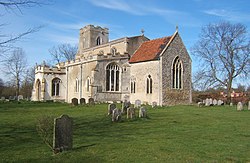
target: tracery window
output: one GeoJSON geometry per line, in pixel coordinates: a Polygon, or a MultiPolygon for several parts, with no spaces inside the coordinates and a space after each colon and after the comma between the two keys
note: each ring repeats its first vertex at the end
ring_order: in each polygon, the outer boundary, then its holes
{"type": "Polygon", "coordinates": [[[52,96],[59,96],[60,87],[60,83],[62,81],[58,78],[54,78],[52,81],[52,96]]]}
{"type": "Polygon", "coordinates": [[[146,93],[148,94],[152,94],[152,83],[153,83],[151,75],[148,75],[146,81],[146,93]]]}
{"type": "Polygon", "coordinates": [[[180,89],[182,88],[183,72],[183,68],[180,58],[177,56],[174,60],[172,70],[172,88],[176,89],[180,89]]]}
{"type": "Polygon", "coordinates": [[[115,63],[109,63],[111,64],[107,65],[106,70],[106,91],[119,91],[119,82],[120,76],[119,78],[120,73],[120,69],[118,65],[115,63]]]}

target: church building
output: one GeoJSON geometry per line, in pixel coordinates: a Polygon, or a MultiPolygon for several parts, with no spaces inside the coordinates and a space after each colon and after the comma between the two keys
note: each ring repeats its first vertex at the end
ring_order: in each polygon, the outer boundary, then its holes
{"type": "Polygon", "coordinates": [[[63,62],[51,67],[44,64],[35,67],[35,80],[32,93],[32,100],[37,101],[45,101],[49,100],[60,101],[71,103],[72,99],[76,98],[79,102],[93,100],[97,102],[109,102],[111,101],[118,102],[126,100],[133,104],[135,100],[139,100],[144,104],[171,105],[191,103],[192,94],[191,89],[191,59],[177,30],[173,35],[151,40],[143,35],[119,38],[115,40],[109,41],[109,32],[108,28],[103,28],[99,26],[88,25],[80,29],[80,33],[78,51],[74,60],[63,62]]]}

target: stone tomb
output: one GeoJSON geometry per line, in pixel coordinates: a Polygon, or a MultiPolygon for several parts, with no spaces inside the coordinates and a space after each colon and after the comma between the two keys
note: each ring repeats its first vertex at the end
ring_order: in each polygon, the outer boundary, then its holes
{"type": "Polygon", "coordinates": [[[71,101],[71,102],[73,106],[77,106],[78,104],[78,99],[77,98],[73,98],[71,101]]]}
{"type": "Polygon", "coordinates": [[[73,122],[71,118],[67,115],[62,115],[61,117],[57,118],[54,119],[54,128],[53,143],[53,147],[54,153],[62,152],[63,150],[67,150],[72,149],[73,145],[73,122]]]}
{"type": "Polygon", "coordinates": [[[243,110],[243,106],[241,102],[238,102],[237,107],[237,111],[242,111],[243,110]]]}
{"type": "Polygon", "coordinates": [[[141,105],[141,100],[137,99],[135,102],[134,106],[135,108],[139,108],[141,105]]]}
{"type": "Polygon", "coordinates": [[[113,111],[116,107],[116,105],[112,103],[113,104],[109,104],[108,107],[108,115],[112,115],[113,111]]]}
{"type": "Polygon", "coordinates": [[[147,113],[145,108],[143,107],[142,106],[139,110],[139,118],[146,118],[147,117],[147,113]]]}

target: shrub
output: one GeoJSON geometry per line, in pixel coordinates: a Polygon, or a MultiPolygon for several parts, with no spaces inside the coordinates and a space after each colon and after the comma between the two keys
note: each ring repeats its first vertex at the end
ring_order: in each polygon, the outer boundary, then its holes
{"type": "Polygon", "coordinates": [[[44,115],[40,117],[37,120],[37,128],[36,128],[38,133],[42,139],[45,144],[53,151],[53,133],[54,121],[54,117],[46,115],[44,115]]]}

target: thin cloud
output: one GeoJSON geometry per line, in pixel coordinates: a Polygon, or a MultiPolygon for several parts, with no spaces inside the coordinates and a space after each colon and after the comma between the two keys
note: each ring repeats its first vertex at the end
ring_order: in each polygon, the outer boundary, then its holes
{"type": "Polygon", "coordinates": [[[210,9],[212,10],[208,10],[202,11],[206,14],[214,16],[220,17],[226,20],[233,21],[250,21],[250,14],[240,13],[242,12],[231,11],[223,9],[210,9]]]}

